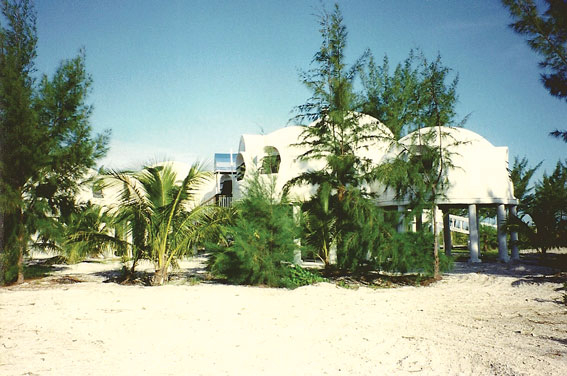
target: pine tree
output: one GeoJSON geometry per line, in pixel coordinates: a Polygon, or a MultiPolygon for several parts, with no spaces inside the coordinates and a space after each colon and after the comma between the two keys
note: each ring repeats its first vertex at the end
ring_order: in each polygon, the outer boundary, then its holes
{"type": "Polygon", "coordinates": [[[1,229],[2,249],[2,282],[23,281],[23,258],[32,235],[41,230],[46,221],[71,212],[78,181],[106,150],[108,134],[93,136],[89,118],[92,110],[85,102],[92,81],[85,69],[85,57],[83,51],[75,58],[62,63],[51,78],[44,75],[37,86],[33,78],[37,39],[35,13],[30,0],[14,1],[2,0],[2,11],[8,26],[0,25],[0,187],[0,207],[3,217],[1,229]]]}
{"type": "Polygon", "coordinates": [[[540,182],[536,183],[532,200],[528,204],[528,213],[532,220],[536,230],[535,232],[534,245],[540,249],[544,256],[547,250],[567,246],[567,165],[559,161],[551,175],[545,174],[540,182]]]}
{"type": "MultiPolygon", "coordinates": [[[[509,11],[515,22],[510,25],[516,32],[526,37],[528,45],[543,58],[539,66],[545,71],[541,75],[542,82],[551,95],[567,101],[567,0],[545,0],[548,9],[542,14],[533,0],[502,0],[503,4],[509,11]]],[[[567,142],[567,130],[555,130],[550,134],[567,142]]]]}
{"type": "Polygon", "coordinates": [[[529,182],[535,171],[542,163],[533,168],[527,168],[527,159],[520,160],[516,159],[511,172],[511,178],[514,184],[516,195],[520,201],[516,218],[511,218],[510,228],[519,232],[521,246],[538,248],[544,256],[549,249],[567,246],[567,165],[559,161],[551,175],[544,174],[543,178],[535,183],[534,187],[527,188],[529,182]]]}
{"type": "Polygon", "coordinates": [[[330,264],[330,247],[336,247],[339,267],[351,269],[357,267],[357,263],[362,262],[360,257],[352,257],[351,251],[363,248],[355,246],[351,232],[361,230],[356,224],[364,224],[360,219],[352,216],[363,212],[352,208],[356,204],[366,206],[365,200],[369,200],[370,196],[364,188],[364,184],[373,178],[370,173],[372,169],[371,160],[360,156],[360,151],[368,147],[369,143],[378,138],[376,131],[378,123],[361,121],[362,114],[356,111],[360,108],[360,99],[354,89],[355,81],[368,55],[367,51],[348,68],[346,62],[345,51],[348,35],[339,6],[336,4],[332,14],[323,9],[319,19],[322,42],[320,49],[314,56],[311,69],[302,73],[303,84],[313,93],[305,104],[298,106],[298,115],[296,119],[314,121],[310,126],[304,128],[299,145],[308,150],[298,157],[299,161],[324,161],[324,167],[319,170],[307,172],[288,182],[288,187],[295,184],[310,184],[318,187],[317,193],[306,206],[310,211],[311,216],[318,215],[311,222],[314,232],[309,237],[313,239],[317,238],[323,249],[323,258],[327,266],[330,264]]]}
{"type": "Polygon", "coordinates": [[[266,285],[276,287],[288,287],[290,266],[294,259],[294,252],[299,248],[295,241],[298,237],[298,229],[293,216],[292,208],[285,195],[281,196],[275,191],[275,181],[255,172],[250,179],[246,181],[244,197],[235,203],[236,214],[233,223],[225,226],[223,232],[225,236],[224,245],[211,247],[215,249],[208,265],[214,275],[225,278],[232,283],[258,285],[266,285]]]}
{"type": "Polygon", "coordinates": [[[403,143],[394,137],[391,141],[391,147],[395,150],[403,150],[398,155],[375,169],[376,176],[388,187],[393,188],[399,200],[409,200],[409,205],[413,214],[420,215],[425,208],[432,213],[432,222],[434,235],[433,252],[434,265],[433,272],[435,279],[440,279],[440,265],[436,210],[438,201],[443,197],[449,185],[447,172],[454,167],[452,160],[455,148],[460,142],[452,137],[447,127],[463,125],[467,118],[457,124],[455,120],[456,115],[455,108],[457,100],[456,89],[458,77],[447,83],[451,70],[443,65],[439,56],[433,61],[429,62],[425,57],[420,56],[421,66],[419,70],[419,77],[415,92],[417,99],[415,123],[418,127],[412,134],[409,140],[403,143]]]}
{"type": "Polygon", "coordinates": [[[35,154],[32,146],[41,141],[41,133],[35,129],[35,117],[32,109],[34,59],[36,55],[36,36],[35,17],[32,6],[28,3],[24,3],[19,7],[15,4],[2,1],[2,13],[10,26],[6,30],[0,23],[0,154],[0,210],[2,214],[1,223],[2,269],[0,273],[0,282],[12,281],[16,276],[19,282],[23,282],[23,261],[24,243],[27,239],[22,199],[24,186],[40,164],[39,156],[35,154]],[[30,144],[19,144],[28,140],[30,144]],[[18,150],[12,150],[18,145],[18,150]]]}
{"type": "Polygon", "coordinates": [[[390,74],[390,65],[388,57],[384,56],[382,66],[377,65],[373,56],[371,55],[367,65],[361,70],[362,82],[364,89],[364,95],[362,107],[362,112],[378,119],[390,129],[396,139],[399,139],[420,126],[417,122],[421,104],[419,91],[420,85],[420,74],[418,64],[419,56],[410,51],[409,57],[401,64],[396,65],[394,71],[390,74]]]}

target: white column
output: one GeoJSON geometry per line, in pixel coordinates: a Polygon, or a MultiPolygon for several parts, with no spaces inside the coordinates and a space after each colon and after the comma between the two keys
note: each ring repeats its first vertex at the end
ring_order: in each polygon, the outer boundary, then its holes
{"type": "Polygon", "coordinates": [[[449,211],[444,209],[443,214],[443,221],[444,243],[444,247],[445,253],[447,256],[451,256],[452,244],[451,239],[450,220],[449,215],[449,211]]]}
{"type": "Polygon", "coordinates": [[[434,208],[435,214],[434,216],[432,212],[431,218],[432,224],[432,233],[436,228],[436,233],[433,234],[436,236],[438,236],[442,230],[442,217],[440,221],[438,214],[439,214],[439,207],[436,205],[434,208]],[[433,222],[435,219],[436,223],[434,224],[433,222]]]}
{"type": "Polygon", "coordinates": [[[293,263],[297,265],[302,265],[301,248],[301,243],[300,239],[295,239],[294,242],[295,243],[297,248],[294,251],[294,259],[293,263]]]}
{"type": "MultiPolygon", "coordinates": [[[[520,258],[519,254],[518,241],[518,233],[517,231],[513,231],[510,236],[511,240],[511,259],[514,260],[519,260],[520,258]]],[[[514,218],[514,220],[517,216],[517,207],[518,206],[514,205],[510,207],[510,217],[514,218]]]]}
{"type": "Polygon", "coordinates": [[[509,260],[507,242],[507,236],[505,228],[506,220],[507,216],[506,213],[506,209],[505,205],[501,204],[497,206],[497,222],[498,244],[499,260],[504,262],[508,262],[509,260]]]}
{"type": "Polygon", "coordinates": [[[397,229],[398,233],[402,233],[406,232],[405,225],[405,213],[406,209],[405,206],[400,205],[399,204],[398,209],[399,216],[397,229]]]}
{"type": "Polygon", "coordinates": [[[475,204],[471,204],[468,209],[469,223],[469,256],[470,254],[469,262],[474,263],[478,263],[482,261],[479,257],[479,237],[477,215],[477,207],[475,204]]]}

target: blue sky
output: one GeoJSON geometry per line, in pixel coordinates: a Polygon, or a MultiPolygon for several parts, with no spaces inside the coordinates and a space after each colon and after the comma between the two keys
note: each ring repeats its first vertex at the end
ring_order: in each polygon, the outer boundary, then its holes
{"type": "MultiPolygon", "coordinates": [[[[95,81],[89,100],[94,106],[92,124],[96,132],[112,129],[111,149],[102,164],[115,168],[134,167],[150,160],[168,158],[190,163],[196,160],[211,162],[215,152],[237,151],[240,134],[272,131],[288,124],[294,107],[305,102],[310,93],[301,85],[298,72],[307,68],[320,43],[316,14],[322,9],[319,0],[276,0],[239,1],[195,0],[191,1],[107,0],[35,0],[38,19],[38,56],[36,63],[39,72],[52,74],[62,59],[74,57],[82,46],[86,49],[87,69],[95,81]]],[[[368,47],[379,61],[387,53],[392,64],[402,61],[412,48],[420,48],[430,59],[440,53],[444,63],[459,74],[459,117],[472,114],[465,127],[479,133],[496,146],[509,146],[510,162],[514,156],[527,156],[531,164],[544,161],[542,168],[550,172],[560,158],[565,159],[567,144],[548,136],[549,130],[567,128],[567,104],[549,95],[539,81],[538,56],[507,26],[511,21],[506,11],[497,0],[462,1],[436,0],[353,0],[339,1],[349,33],[347,56],[352,63],[368,47]]],[[[329,10],[333,2],[324,1],[329,10]]]]}

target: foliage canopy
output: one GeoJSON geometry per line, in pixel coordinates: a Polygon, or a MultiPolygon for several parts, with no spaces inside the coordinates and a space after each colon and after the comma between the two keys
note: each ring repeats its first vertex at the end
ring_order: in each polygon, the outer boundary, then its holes
{"type": "Polygon", "coordinates": [[[90,120],[92,109],[86,102],[92,81],[85,67],[85,54],[82,50],[77,57],[63,61],[52,76],[43,75],[38,83],[34,79],[37,36],[36,31],[36,16],[32,3],[28,0],[17,1],[3,0],[1,4],[2,12],[6,25],[0,24],[0,210],[2,214],[0,233],[2,253],[2,272],[0,278],[4,282],[23,281],[23,259],[32,235],[49,227],[47,223],[61,216],[68,216],[73,210],[75,196],[78,190],[78,183],[94,165],[96,160],[105,154],[109,134],[93,135],[90,120]]]}

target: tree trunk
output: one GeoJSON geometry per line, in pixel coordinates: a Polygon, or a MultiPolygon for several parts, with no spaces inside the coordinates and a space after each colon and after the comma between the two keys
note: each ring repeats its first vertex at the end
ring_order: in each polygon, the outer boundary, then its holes
{"type": "Polygon", "coordinates": [[[328,268],[330,265],[329,248],[326,241],[323,241],[323,252],[324,260],[323,258],[325,268],[328,268]]]}
{"type": "Polygon", "coordinates": [[[6,252],[6,250],[4,247],[4,239],[5,235],[4,228],[4,213],[0,212],[0,286],[3,286],[5,283],[5,261],[4,261],[2,256],[4,256],[6,252]]]}
{"type": "Polygon", "coordinates": [[[156,269],[152,282],[152,285],[156,286],[160,286],[164,284],[167,280],[168,274],[167,268],[165,267],[164,267],[160,269],[156,269]]]}
{"type": "Polygon", "coordinates": [[[344,200],[346,191],[346,187],[344,185],[340,185],[337,189],[337,191],[338,201],[341,202],[344,200]]]}
{"type": "Polygon", "coordinates": [[[24,245],[22,240],[20,237],[20,241],[18,259],[17,268],[18,266],[18,277],[16,283],[17,284],[21,284],[24,282],[23,261],[24,249],[24,245]]]}
{"type": "Polygon", "coordinates": [[[18,238],[18,259],[17,264],[18,272],[18,276],[16,284],[21,284],[24,282],[23,261],[26,244],[26,239],[23,226],[24,226],[24,216],[22,212],[20,212],[20,218],[18,238]]]}

